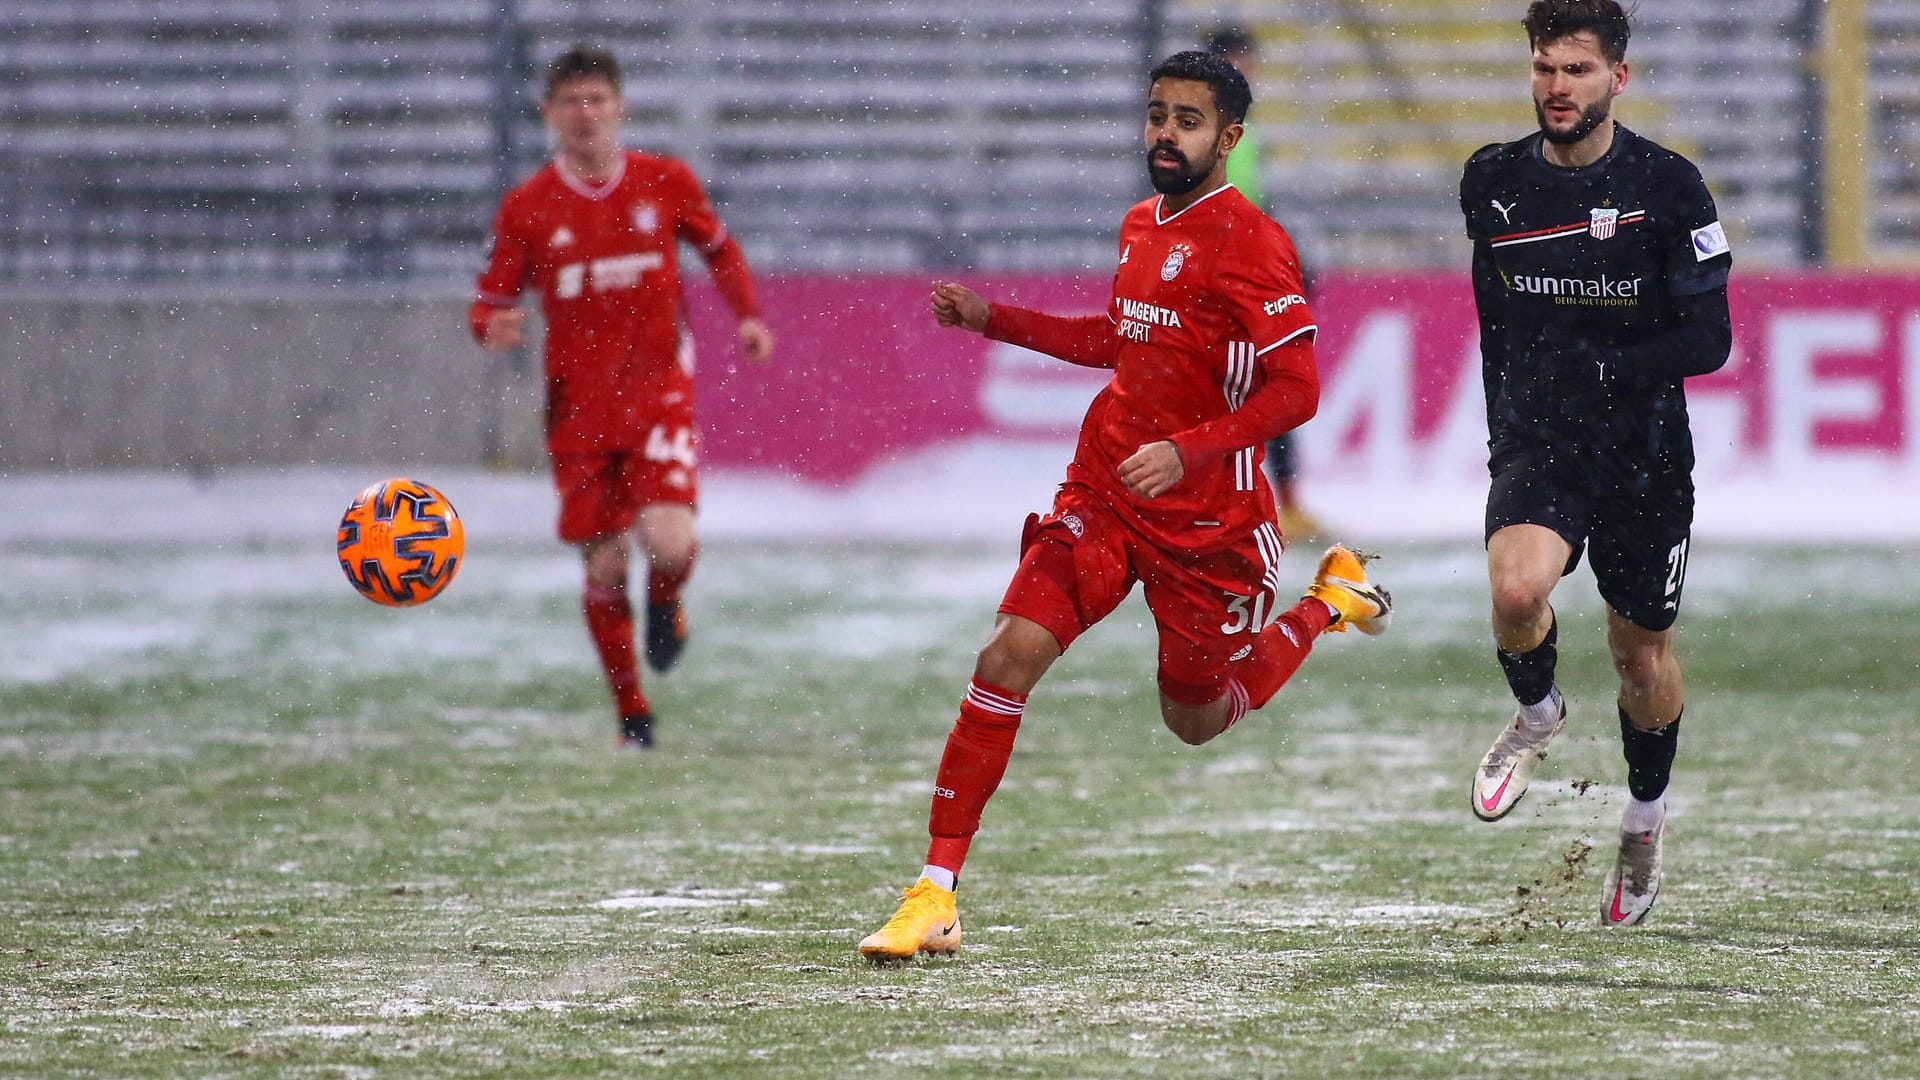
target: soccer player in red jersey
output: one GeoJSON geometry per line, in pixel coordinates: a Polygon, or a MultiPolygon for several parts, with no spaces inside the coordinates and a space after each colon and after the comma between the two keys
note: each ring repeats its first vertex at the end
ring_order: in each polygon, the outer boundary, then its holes
{"type": "Polygon", "coordinates": [[[503,351],[522,344],[526,312],[516,306],[523,289],[537,290],[545,322],[546,438],[560,500],[558,534],[581,549],[585,570],[583,611],[621,718],[622,745],[652,746],[652,716],[635,663],[633,611],[628,598],[630,535],[648,557],[645,653],[650,666],[664,672],[678,660],[687,636],[680,594],[695,561],[696,454],[691,350],[683,334],[677,256],[682,240],[697,248],[737,317],[740,345],[756,361],[771,357],[774,338],[759,315],[747,263],[688,166],[673,158],[624,149],[617,140],[624,111],[618,62],[609,52],[582,46],[559,55],[549,69],[541,110],[559,150],[554,160],[504,197],[496,219],[491,253],[470,312],[471,333],[486,348],[503,351]]]}
{"type": "Polygon", "coordinates": [[[1114,373],[1085,415],[1077,448],[1050,514],[1028,518],[1021,559],[973,673],[936,775],[926,867],[889,922],[860,943],[861,953],[879,962],[957,949],[961,932],[953,890],[985,804],[1001,781],[1029,694],[1061,653],[1141,583],[1158,628],[1160,715],[1177,737],[1191,745],[1207,742],[1274,697],[1325,631],[1383,631],[1392,608],[1389,594],[1368,581],[1364,557],[1337,545],[1326,552],[1305,597],[1283,609],[1277,560],[1283,550],[1272,493],[1260,470],[1260,449],[1270,438],[1304,423],[1317,409],[1319,389],[1312,349],[1315,325],[1303,295],[1297,257],[1287,233],[1224,180],[1225,159],[1239,138],[1252,95],[1244,78],[1218,54],[1194,51],[1174,55],[1151,72],[1145,127],[1148,171],[1158,195],[1132,207],[1122,223],[1111,302],[1105,314],[1072,319],[991,303],[959,284],[936,283],[930,300],[936,321],[1114,373]]]}

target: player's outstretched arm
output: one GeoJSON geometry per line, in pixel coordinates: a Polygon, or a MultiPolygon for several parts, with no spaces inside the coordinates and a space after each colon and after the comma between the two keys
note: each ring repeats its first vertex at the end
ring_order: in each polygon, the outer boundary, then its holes
{"type": "Polygon", "coordinates": [[[988,302],[972,290],[954,282],[935,282],[930,297],[931,308],[938,323],[944,327],[960,327],[976,333],[985,333],[989,310],[988,302]]]}

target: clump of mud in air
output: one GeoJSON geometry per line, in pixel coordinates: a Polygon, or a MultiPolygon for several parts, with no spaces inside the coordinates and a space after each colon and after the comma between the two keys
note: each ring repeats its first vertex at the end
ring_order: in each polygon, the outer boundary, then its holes
{"type": "Polygon", "coordinates": [[[1476,940],[1476,944],[1496,945],[1506,941],[1524,939],[1535,931],[1549,926],[1564,930],[1572,921],[1565,915],[1556,913],[1555,908],[1565,909],[1566,905],[1559,903],[1571,895],[1574,884],[1585,877],[1593,846],[1588,840],[1576,838],[1561,854],[1559,868],[1514,889],[1514,908],[1496,918],[1495,924],[1476,940]]]}

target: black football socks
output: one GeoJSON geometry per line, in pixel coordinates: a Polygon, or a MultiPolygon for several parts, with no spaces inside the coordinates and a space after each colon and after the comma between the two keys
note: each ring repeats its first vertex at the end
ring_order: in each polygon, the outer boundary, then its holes
{"type": "Polygon", "coordinates": [[[1660,798],[1668,785],[1672,763],[1675,757],[1680,716],[1664,728],[1656,731],[1643,730],[1632,724],[1623,708],[1619,710],[1624,756],[1628,766],[1628,786],[1633,797],[1642,802],[1652,802],[1660,798]]]}
{"type": "Polygon", "coordinates": [[[1518,702],[1524,705],[1532,705],[1545,699],[1552,690],[1557,662],[1557,615],[1551,615],[1548,629],[1539,645],[1525,653],[1514,653],[1498,648],[1497,655],[1508,682],[1518,702]]]}

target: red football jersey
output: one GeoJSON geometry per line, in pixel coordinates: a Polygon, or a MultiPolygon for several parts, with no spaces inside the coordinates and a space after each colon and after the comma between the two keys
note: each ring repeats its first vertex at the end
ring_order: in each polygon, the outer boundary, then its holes
{"type": "Polygon", "coordinates": [[[571,173],[556,159],[504,197],[496,219],[492,251],[477,283],[479,305],[512,306],[526,287],[538,290],[546,323],[545,356],[548,448],[555,452],[640,449],[651,426],[671,407],[685,407],[692,397],[692,374],[679,352],[681,293],[677,270],[678,243],[684,240],[703,253],[729,303],[742,318],[756,313],[745,262],[690,169],[677,159],[626,150],[608,180],[592,186],[571,173]]]}
{"type": "Polygon", "coordinates": [[[1315,330],[1294,247],[1285,230],[1229,185],[1170,215],[1157,195],[1132,207],[1122,223],[1119,260],[1107,317],[1117,340],[1113,379],[1092,401],[1067,478],[1104,493],[1117,512],[1157,544],[1174,550],[1210,551],[1240,540],[1261,523],[1276,521],[1272,493],[1259,467],[1265,439],[1304,422],[1318,404],[1318,379],[1308,347],[1315,330]],[[1117,467],[1144,444],[1185,435],[1179,440],[1186,474],[1173,488],[1150,500],[1133,493],[1117,478],[1117,467]],[[1253,394],[1277,380],[1288,382],[1286,405],[1272,414],[1282,425],[1205,452],[1198,446],[1217,442],[1194,431],[1231,415],[1253,394]]]}

